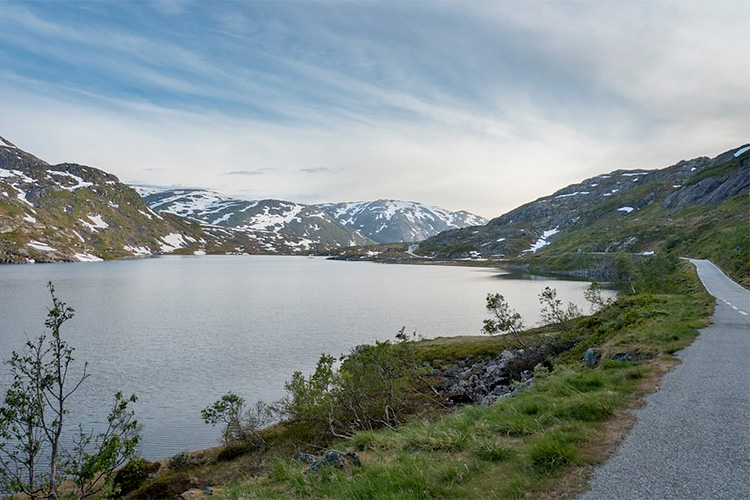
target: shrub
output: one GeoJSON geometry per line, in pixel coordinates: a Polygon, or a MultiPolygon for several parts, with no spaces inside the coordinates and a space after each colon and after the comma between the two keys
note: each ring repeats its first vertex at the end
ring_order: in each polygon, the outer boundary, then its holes
{"type": "Polygon", "coordinates": [[[160,466],[158,462],[150,462],[141,458],[129,462],[115,473],[113,481],[114,490],[118,495],[123,496],[139,488],[144,482],[155,474],[159,470],[160,466]]]}
{"type": "Polygon", "coordinates": [[[169,459],[168,465],[169,469],[177,471],[178,470],[184,469],[192,465],[189,456],[186,452],[180,452],[169,459]]]}
{"type": "Polygon", "coordinates": [[[260,448],[259,443],[255,442],[233,442],[224,446],[217,455],[217,461],[222,462],[231,461],[243,455],[247,454],[260,448]]]}

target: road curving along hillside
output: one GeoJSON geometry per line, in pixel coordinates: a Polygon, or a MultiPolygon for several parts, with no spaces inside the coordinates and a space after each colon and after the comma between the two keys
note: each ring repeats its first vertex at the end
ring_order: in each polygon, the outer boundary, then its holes
{"type": "Polygon", "coordinates": [[[707,290],[717,298],[715,311],[710,324],[691,345],[678,354],[682,363],[663,377],[660,389],[646,399],[646,406],[635,411],[636,423],[613,457],[595,469],[588,492],[578,500],[675,499],[750,499],[750,292],[729,279],[718,267],[706,260],[692,260],[707,290]]]}

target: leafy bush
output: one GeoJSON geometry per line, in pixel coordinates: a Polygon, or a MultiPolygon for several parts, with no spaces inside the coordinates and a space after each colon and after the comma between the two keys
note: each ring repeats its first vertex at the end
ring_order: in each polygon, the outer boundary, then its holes
{"type": "Polygon", "coordinates": [[[258,401],[253,408],[245,409],[245,399],[235,394],[230,391],[200,413],[205,423],[215,425],[221,422],[225,423],[222,433],[222,441],[227,445],[237,442],[249,443],[257,447],[264,447],[266,443],[258,431],[271,421],[273,410],[262,401],[258,401]]]}
{"type": "Polygon", "coordinates": [[[180,452],[169,459],[168,465],[169,469],[175,471],[184,469],[189,467],[192,465],[189,457],[186,452],[180,452]]]}
{"type": "Polygon", "coordinates": [[[114,490],[118,496],[123,496],[137,489],[148,479],[159,470],[160,466],[158,462],[150,462],[141,458],[129,462],[115,473],[113,481],[114,490]]]}
{"type": "Polygon", "coordinates": [[[431,369],[420,364],[413,348],[413,339],[405,335],[403,328],[397,336],[397,342],[384,341],[355,348],[350,355],[343,357],[340,369],[334,370],[334,357],[327,355],[322,355],[314,372],[306,378],[301,372],[295,372],[285,386],[287,394],[275,407],[293,421],[309,425],[318,436],[349,437],[359,431],[387,427],[394,428],[402,422],[403,415],[421,403],[420,396],[426,385],[425,376],[431,373],[431,369]]]}

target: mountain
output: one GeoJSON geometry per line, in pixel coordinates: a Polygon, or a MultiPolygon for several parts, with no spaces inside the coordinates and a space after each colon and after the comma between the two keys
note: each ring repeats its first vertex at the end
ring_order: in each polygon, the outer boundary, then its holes
{"type": "Polygon", "coordinates": [[[315,205],[327,212],[341,223],[349,227],[355,228],[361,233],[378,243],[403,242],[417,242],[447,230],[486,224],[487,220],[481,217],[465,211],[453,212],[441,208],[408,201],[386,200],[381,199],[376,201],[360,202],[328,203],[315,205]]]}
{"type": "Polygon", "coordinates": [[[205,231],[228,242],[228,247],[237,246],[247,253],[293,253],[317,251],[323,252],[340,247],[372,244],[372,241],[355,230],[340,223],[323,210],[312,206],[271,199],[250,201],[226,197],[211,191],[200,189],[168,189],[134,186],[152,210],[162,213],[168,213],[200,222],[205,231]]]}
{"type": "Polygon", "coordinates": [[[467,212],[453,212],[412,202],[385,200],[365,202],[306,205],[271,199],[250,201],[227,197],[205,189],[168,189],[143,186],[133,186],[154,211],[169,213],[200,222],[206,231],[219,237],[256,242],[254,254],[264,249],[292,253],[300,251],[329,251],[336,248],[394,242],[410,242],[419,241],[445,230],[486,223],[485,219],[467,212]]]}
{"type": "Polygon", "coordinates": [[[748,268],[750,206],[748,202],[750,187],[750,145],[724,152],[714,158],[700,157],[658,170],[620,170],[588,179],[526,204],[490,221],[486,225],[445,232],[421,242],[415,252],[424,256],[447,258],[495,258],[572,253],[620,252],[649,253],[673,249],[681,251],[683,255],[712,257],[719,263],[724,261],[726,268],[748,268]]]}
{"type": "Polygon", "coordinates": [[[176,252],[190,253],[201,250],[207,245],[203,233],[198,225],[174,216],[158,214],[151,210],[134,190],[119,181],[115,176],[95,168],[72,163],[51,165],[0,137],[0,263],[71,261],[89,261],[176,252]]]}

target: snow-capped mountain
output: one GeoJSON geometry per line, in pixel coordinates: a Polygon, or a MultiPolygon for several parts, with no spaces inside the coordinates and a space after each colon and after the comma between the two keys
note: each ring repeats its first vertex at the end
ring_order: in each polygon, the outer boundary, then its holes
{"type": "Polygon", "coordinates": [[[380,199],[372,201],[316,204],[316,206],[326,211],[344,225],[354,228],[371,239],[379,243],[402,242],[415,242],[420,241],[446,230],[483,225],[487,223],[486,219],[465,211],[453,212],[438,207],[424,205],[416,202],[380,199]]]}
{"type": "Polygon", "coordinates": [[[0,137],[0,262],[20,262],[89,261],[165,253],[202,251],[206,243],[198,225],[173,216],[161,215],[152,211],[135,192],[112,175],[92,167],[69,163],[52,165],[22,150],[7,140],[0,137]]]}
{"type": "MultiPolygon", "coordinates": [[[[744,224],[748,215],[746,198],[750,183],[750,147],[743,146],[711,158],[700,157],[658,170],[618,170],[588,179],[526,204],[492,220],[484,226],[444,232],[420,243],[416,253],[427,256],[455,258],[492,258],[524,256],[548,250],[573,253],[584,252],[604,253],[620,251],[649,253],[677,243],[693,241],[700,234],[708,235],[723,226],[730,232],[744,224]],[[739,212],[732,203],[745,207],[739,212]]],[[[735,237],[723,235],[727,241],[735,237]]]]}
{"type": "Polygon", "coordinates": [[[345,227],[326,212],[316,207],[278,200],[245,200],[230,198],[208,190],[198,189],[164,189],[141,186],[134,186],[153,211],[170,213],[202,223],[204,230],[220,238],[239,241],[245,240],[254,242],[252,254],[259,248],[269,252],[290,253],[329,250],[333,248],[369,244],[374,243],[353,228],[345,227]]]}

